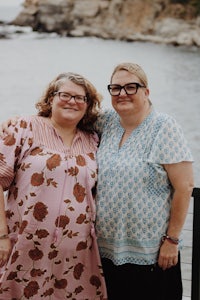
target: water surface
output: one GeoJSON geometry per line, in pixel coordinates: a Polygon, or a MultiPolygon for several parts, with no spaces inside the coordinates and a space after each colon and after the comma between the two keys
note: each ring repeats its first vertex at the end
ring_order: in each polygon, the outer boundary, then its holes
{"type": "MultiPolygon", "coordinates": [[[[30,28],[24,28],[25,34],[11,34],[9,39],[0,39],[0,99],[1,103],[0,116],[0,122],[13,115],[31,114],[36,113],[34,105],[50,80],[51,80],[59,73],[67,71],[71,71],[80,73],[90,79],[104,96],[103,107],[111,107],[110,101],[110,97],[106,89],[112,70],[116,64],[126,61],[135,62],[141,65],[147,73],[149,79],[150,93],[150,97],[156,109],[173,115],[182,126],[191,148],[194,157],[195,181],[196,186],[200,186],[200,127],[199,123],[200,107],[200,49],[183,47],[177,47],[159,44],[105,40],[94,38],[72,38],[60,37],[55,34],[43,34],[33,33],[30,28]]],[[[13,4],[18,2],[14,9],[19,9],[20,0],[14,0],[13,4]]],[[[0,19],[1,21],[2,5],[5,2],[1,2],[0,7],[0,19]]],[[[6,12],[3,17],[8,19],[6,12]]]]}

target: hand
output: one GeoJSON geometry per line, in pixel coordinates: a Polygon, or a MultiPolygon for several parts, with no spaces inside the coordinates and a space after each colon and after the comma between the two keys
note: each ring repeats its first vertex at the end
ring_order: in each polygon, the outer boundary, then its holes
{"type": "Polygon", "coordinates": [[[15,126],[13,125],[16,125],[17,121],[19,118],[19,116],[15,116],[17,117],[13,117],[7,120],[0,124],[0,137],[2,138],[6,135],[4,134],[9,134],[9,126],[11,125],[15,126]]]}
{"type": "Polygon", "coordinates": [[[176,265],[178,261],[178,245],[173,244],[166,240],[161,244],[158,260],[158,265],[164,270],[171,268],[171,267],[176,265]]]}
{"type": "Polygon", "coordinates": [[[11,251],[11,242],[9,238],[4,239],[0,240],[0,267],[3,267],[5,265],[9,258],[11,251]]]}

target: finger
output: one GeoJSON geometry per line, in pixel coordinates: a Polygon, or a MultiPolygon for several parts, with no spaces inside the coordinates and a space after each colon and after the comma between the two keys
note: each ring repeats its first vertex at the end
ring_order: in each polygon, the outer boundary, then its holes
{"type": "Polygon", "coordinates": [[[159,267],[163,269],[164,270],[166,270],[168,267],[168,260],[160,259],[158,262],[159,267]]]}
{"type": "Polygon", "coordinates": [[[21,116],[15,116],[17,117],[13,117],[10,121],[10,124],[14,126],[15,126],[17,122],[20,117],[21,116]]]}
{"type": "Polygon", "coordinates": [[[17,121],[19,118],[19,116],[15,116],[17,117],[14,117],[5,121],[1,124],[0,125],[0,137],[4,137],[5,134],[9,134],[10,130],[9,132],[9,126],[11,125],[15,126],[17,122],[17,121]]]}
{"type": "Polygon", "coordinates": [[[3,122],[0,126],[0,136],[2,137],[6,136],[4,135],[6,134],[10,131],[8,131],[8,126],[10,125],[5,125],[3,122]]]}
{"type": "Polygon", "coordinates": [[[9,126],[11,125],[10,121],[9,123],[3,123],[2,126],[2,131],[5,133],[9,133],[9,126]]]}
{"type": "Polygon", "coordinates": [[[176,256],[173,258],[168,260],[168,266],[175,266],[178,262],[178,257],[176,256]]]}
{"type": "Polygon", "coordinates": [[[160,259],[160,261],[158,261],[158,265],[164,270],[168,269],[174,266],[175,264],[176,266],[176,264],[173,259],[169,259],[169,258],[167,259],[160,259]]]}
{"type": "Polygon", "coordinates": [[[173,263],[174,263],[175,266],[178,262],[178,257],[177,255],[174,259],[173,263]]]}
{"type": "Polygon", "coordinates": [[[173,262],[171,261],[169,261],[167,265],[167,267],[168,269],[174,266],[173,262]]]}

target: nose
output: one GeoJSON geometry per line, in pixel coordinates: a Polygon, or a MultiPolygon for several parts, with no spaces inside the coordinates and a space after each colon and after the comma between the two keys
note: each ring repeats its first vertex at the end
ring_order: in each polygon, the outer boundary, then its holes
{"type": "Polygon", "coordinates": [[[70,100],[68,100],[68,103],[72,101],[73,98],[73,103],[76,103],[75,98],[75,96],[71,96],[70,100]]]}
{"type": "Polygon", "coordinates": [[[128,94],[126,92],[123,86],[120,91],[120,94],[118,95],[123,96],[128,94]]]}

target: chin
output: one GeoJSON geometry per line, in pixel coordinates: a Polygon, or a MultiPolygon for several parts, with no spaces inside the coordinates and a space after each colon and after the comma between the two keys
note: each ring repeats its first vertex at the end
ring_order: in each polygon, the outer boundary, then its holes
{"type": "Polygon", "coordinates": [[[132,106],[130,103],[126,103],[122,102],[123,103],[119,103],[115,106],[117,109],[124,110],[130,109],[132,106]]]}

